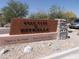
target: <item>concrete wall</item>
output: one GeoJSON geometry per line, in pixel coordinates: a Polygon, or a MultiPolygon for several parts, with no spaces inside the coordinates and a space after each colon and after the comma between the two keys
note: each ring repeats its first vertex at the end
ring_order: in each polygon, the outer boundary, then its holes
{"type": "Polygon", "coordinates": [[[21,43],[27,43],[40,41],[51,40],[53,40],[57,38],[57,33],[55,32],[51,32],[47,33],[39,33],[33,34],[29,34],[15,35],[8,35],[10,34],[4,35],[3,33],[3,37],[1,34],[0,39],[0,45],[14,44],[21,43]]]}

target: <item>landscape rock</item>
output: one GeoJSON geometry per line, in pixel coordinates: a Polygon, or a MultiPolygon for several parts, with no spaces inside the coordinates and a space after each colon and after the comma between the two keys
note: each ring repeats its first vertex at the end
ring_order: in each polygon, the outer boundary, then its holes
{"type": "Polygon", "coordinates": [[[0,55],[7,53],[9,50],[5,49],[3,49],[0,51],[0,55]]]}
{"type": "Polygon", "coordinates": [[[27,46],[25,47],[23,52],[26,53],[31,53],[33,48],[31,46],[27,46]]]}

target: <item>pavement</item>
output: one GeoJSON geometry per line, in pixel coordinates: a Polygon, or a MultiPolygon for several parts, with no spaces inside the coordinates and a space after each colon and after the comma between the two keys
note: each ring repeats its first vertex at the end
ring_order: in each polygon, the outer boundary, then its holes
{"type": "Polygon", "coordinates": [[[58,59],[79,59],[79,51],[72,53],[69,55],[64,56],[58,59]]]}

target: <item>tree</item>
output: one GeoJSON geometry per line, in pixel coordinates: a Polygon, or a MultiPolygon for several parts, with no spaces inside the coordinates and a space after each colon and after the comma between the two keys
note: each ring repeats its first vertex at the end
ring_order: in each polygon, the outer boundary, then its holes
{"type": "Polygon", "coordinates": [[[7,6],[2,9],[4,17],[5,17],[6,22],[10,22],[12,18],[21,18],[25,17],[28,13],[28,8],[27,4],[21,3],[20,1],[12,0],[10,1],[9,1],[7,6]]]}
{"type": "Polygon", "coordinates": [[[36,12],[38,13],[34,13],[29,16],[29,18],[34,19],[48,19],[48,17],[47,13],[43,12],[36,12]]]}
{"type": "Polygon", "coordinates": [[[5,20],[4,22],[3,17],[4,16],[0,15],[0,26],[3,27],[5,23],[5,20]]]}
{"type": "Polygon", "coordinates": [[[64,14],[66,19],[70,22],[74,20],[76,18],[77,18],[76,14],[74,12],[70,11],[69,11],[64,14]]]}
{"type": "Polygon", "coordinates": [[[4,16],[3,17],[3,13],[0,9],[0,26],[3,27],[5,23],[4,16]]]}
{"type": "Polygon", "coordinates": [[[60,19],[64,18],[64,13],[63,9],[62,9],[59,7],[54,5],[54,6],[51,7],[49,12],[49,16],[51,19],[58,18],[62,18],[60,19]]]}

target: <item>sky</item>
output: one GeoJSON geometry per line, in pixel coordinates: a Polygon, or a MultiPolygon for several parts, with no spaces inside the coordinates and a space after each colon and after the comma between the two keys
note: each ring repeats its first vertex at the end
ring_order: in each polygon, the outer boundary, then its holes
{"type": "MultiPolygon", "coordinates": [[[[62,8],[66,11],[73,11],[79,18],[79,0],[18,0],[24,3],[27,3],[29,7],[29,13],[33,13],[39,11],[45,11],[45,12],[49,11],[49,9],[52,5],[56,5],[61,7],[62,8]]],[[[2,8],[6,6],[8,1],[10,0],[0,0],[0,8],[2,8]]]]}

